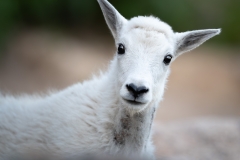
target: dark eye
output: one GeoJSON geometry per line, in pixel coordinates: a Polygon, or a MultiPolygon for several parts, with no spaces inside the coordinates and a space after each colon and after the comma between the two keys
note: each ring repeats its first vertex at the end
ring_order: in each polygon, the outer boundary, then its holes
{"type": "Polygon", "coordinates": [[[119,44],[118,49],[118,54],[124,54],[125,52],[125,48],[123,44],[119,44]]]}
{"type": "Polygon", "coordinates": [[[171,63],[172,57],[171,55],[167,55],[166,57],[165,55],[163,62],[167,65],[169,65],[170,61],[171,63]]]}

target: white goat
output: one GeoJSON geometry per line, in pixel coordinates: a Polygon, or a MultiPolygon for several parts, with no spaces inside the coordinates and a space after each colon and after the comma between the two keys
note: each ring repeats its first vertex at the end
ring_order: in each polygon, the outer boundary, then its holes
{"type": "Polygon", "coordinates": [[[210,38],[220,33],[220,29],[213,29],[190,31],[182,33],[174,33],[169,25],[152,16],[148,17],[139,16],[128,20],[121,16],[117,10],[106,0],[98,0],[106,21],[114,37],[117,50],[116,54],[109,67],[108,71],[100,76],[82,84],[76,84],[62,91],[43,97],[36,97],[28,96],[22,97],[0,96],[0,159],[10,154],[24,154],[30,150],[37,150],[49,152],[54,155],[71,156],[75,154],[108,153],[114,155],[120,154],[125,156],[138,155],[143,157],[154,158],[153,153],[153,147],[151,141],[151,127],[155,111],[163,95],[166,80],[169,74],[169,68],[170,62],[184,52],[192,50],[210,38]]]}

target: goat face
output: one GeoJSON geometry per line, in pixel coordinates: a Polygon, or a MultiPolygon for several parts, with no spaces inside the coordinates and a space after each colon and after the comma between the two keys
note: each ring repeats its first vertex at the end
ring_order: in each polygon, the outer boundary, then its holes
{"type": "Polygon", "coordinates": [[[141,111],[147,107],[149,103],[155,103],[159,102],[163,95],[164,88],[169,72],[169,66],[172,60],[184,52],[189,51],[197,47],[204,42],[214,36],[220,33],[220,29],[212,29],[191,31],[180,33],[174,33],[169,25],[154,17],[144,17],[140,16],[127,21],[107,0],[98,0],[106,21],[112,33],[116,43],[117,52],[116,59],[115,57],[118,76],[117,75],[119,94],[120,100],[123,106],[138,112],[141,111]]]}
{"type": "Polygon", "coordinates": [[[162,95],[164,87],[165,82],[169,72],[169,66],[173,57],[173,48],[169,41],[163,33],[152,30],[151,31],[141,28],[131,26],[133,22],[129,21],[127,25],[123,28],[121,34],[122,36],[117,39],[116,48],[117,46],[117,63],[118,81],[120,89],[120,93],[121,101],[124,106],[129,106],[133,109],[140,110],[144,109],[152,100],[158,100],[162,95]]]}

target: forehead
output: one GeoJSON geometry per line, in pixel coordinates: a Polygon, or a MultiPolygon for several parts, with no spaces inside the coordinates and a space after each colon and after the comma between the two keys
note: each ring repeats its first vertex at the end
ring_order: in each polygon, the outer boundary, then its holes
{"type": "Polygon", "coordinates": [[[169,42],[166,37],[163,33],[159,33],[155,31],[147,31],[143,29],[139,28],[135,28],[124,34],[122,40],[128,45],[139,47],[149,48],[154,47],[164,47],[170,46],[169,42]]]}
{"type": "Polygon", "coordinates": [[[132,19],[125,25],[124,26],[122,30],[122,37],[119,37],[121,42],[122,41],[127,44],[132,46],[130,47],[138,46],[139,48],[139,46],[150,49],[154,49],[154,48],[159,50],[160,48],[164,49],[165,48],[171,48],[171,44],[174,44],[174,34],[170,26],[167,24],[154,17],[143,17],[139,16],[141,17],[136,17],[132,19]]]}

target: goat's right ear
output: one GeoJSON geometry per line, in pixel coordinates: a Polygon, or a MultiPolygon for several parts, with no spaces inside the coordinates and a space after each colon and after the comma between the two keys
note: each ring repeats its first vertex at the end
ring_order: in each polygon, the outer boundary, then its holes
{"type": "Polygon", "coordinates": [[[107,0],[97,0],[100,6],[102,11],[107,24],[111,31],[115,39],[116,38],[117,38],[122,27],[127,21],[107,0]]]}

